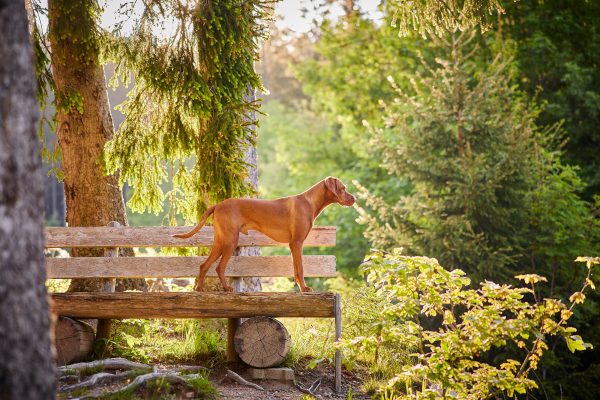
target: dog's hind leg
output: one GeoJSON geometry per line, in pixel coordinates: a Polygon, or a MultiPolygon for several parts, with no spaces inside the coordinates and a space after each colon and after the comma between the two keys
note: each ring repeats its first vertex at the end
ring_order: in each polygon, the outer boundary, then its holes
{"type": "Polygon", "coordinates": [[[199,270],[199,274],[197,278],[194,290],[201,292],[204,291],[204,281],[207,273],[211,266],[219,257],[222,253],[222,249],[219,244],[215,243],[212,248],[210,253],[206,260],[200,265],[199,270]]]}
{"type": "Polygon", "coordinates": [[[230,244],[223,248],[222,256],[216,269],[217,274],[223,287],[226,292],[232,292],[233,288],[229,284],[225,276],[225,272],[227,265],[233,254],[237,246],[237,242],[233,246],[230,244]]]}
{"type": "Polygon", "coordinates": [[[233,288],[229,284],[225,277],[225,273],[228,263],[237,247],[239,239],[239,232],[230,232],[224,246],[222,250],[222,256],[216,269],[217,274],[220,280],[224,290],[228,292],[232,292],[233,288]]]}

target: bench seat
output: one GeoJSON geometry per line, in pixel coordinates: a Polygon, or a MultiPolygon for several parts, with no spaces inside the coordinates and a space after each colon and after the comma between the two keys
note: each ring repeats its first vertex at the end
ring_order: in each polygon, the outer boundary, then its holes
{"type": "Polygon", "coordinates": [[[138,318],[142,319],[153,318],[247,318],[256,316],[283,317],[312,317],[335,318],[336,293],[313,293],[275,292],[269,293],[181,292],[128,292],[108,293],[86,292],[84,293],[52,293],[52,311],[59,315],[77,318],[98,318],[115,319],[138,318]]]}

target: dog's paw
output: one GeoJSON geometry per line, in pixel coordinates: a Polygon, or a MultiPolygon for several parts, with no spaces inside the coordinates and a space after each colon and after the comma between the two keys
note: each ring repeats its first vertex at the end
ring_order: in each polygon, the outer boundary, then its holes
{"type": "Polygon", "coordinates": [[[308,292],[313,292],[313,289],[311,287],[307,286],[305,286],[305,287],[301,289],[301,292],[305,293],[308,292]]]}
{"type": "Polygon", "coordinates": [[[197,283],[194,287],[194,291],[199,292],[204,292],[204,291],[203,287],[198,284],[197,283]]]}

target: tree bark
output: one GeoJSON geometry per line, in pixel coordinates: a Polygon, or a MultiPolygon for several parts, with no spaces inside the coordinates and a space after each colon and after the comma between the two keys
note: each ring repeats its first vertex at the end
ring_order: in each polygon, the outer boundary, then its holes
{"type": "Polygon", "coordinates": [[[50,337],[50,319],[48,309],[43,251],[43,228],[42,224],[43,200],[41,162],[36,128],[39,117],[39,108],[35,96],[36,81],[33,69],[33,56],[28,34],[27,19],[24,2],[18,0],[10,1],[0,0],[0,94],[0,355],[0,392],[3,399],[54,399],[55,380],[50,337]]]}
{"type": "MultiPolygon", "coordinates": [[[[113,124],[106,89],[104,71],[98,60],[97,26],[94,12],[95,2],[74,2],[66,0],[50,0],[48,4],[50,41],[53,75],[56,87],[57,111],[57,133],[62,155],[66,209],[66,221],[69,226],[104,226],[113,220],[127,226],[123,195],[118,183],[118,174],[105,176],[101,166],[100,159],[105,143],[113,137],[113,124]]],[[[69,291],[98,291],[102,284],[100,280],[78,279],[71,282],[69,291]]],[[[102,256],[102,249],[72,249],[73,256],[102,256]]],[[[145,289],[145,281],[137,280],[133,288],[145,289]]],[[[120,255],[133,256],[132,249],[122,249],[120,255]]]]}
{"type": "MultiPolygon", "coordinates": [[[[258,192],[258,178],[257,155],[255,146],[250,145],[247,150],[245,156],[245,161],[249,164],[247,181],[249,181],[253,186],[255,191],[258,192]]],[[[242,281],[241,286],[241,291],[254,292],[258,292],[262,290],[262,286],[260,278],[254,277],[241,278],[242,281]]],[[[260,247],[238,247],[233,255],[238,256],[260,256],[260,247]]],[[[255,98],[253,89],[251,91],[248,100],[251,101],[255,98]]],[[[256,125],[251,128],[256,132],[256,125]]],[[[250,118],[255,118],[254,113],[250,118]]]]}

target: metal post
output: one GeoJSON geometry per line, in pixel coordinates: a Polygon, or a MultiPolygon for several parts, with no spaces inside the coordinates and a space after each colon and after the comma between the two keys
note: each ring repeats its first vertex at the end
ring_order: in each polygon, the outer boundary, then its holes
{"type": "MultiPolygon", "coordinates": [[[[341,302],[340,295],[335,293],[335,303],[334,307],[335,317],[335,339],[336,345],[340,343],[342,330],[341,302]]],[[[338,348],[335,353],[335,391],[340,394],[341,391],[341,352],[338,348]]]]}

